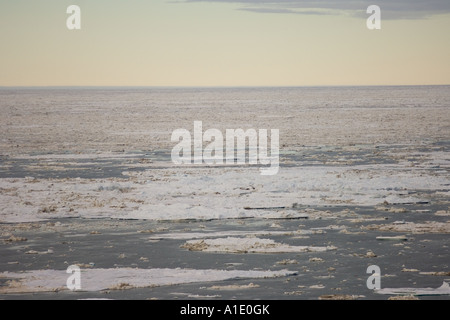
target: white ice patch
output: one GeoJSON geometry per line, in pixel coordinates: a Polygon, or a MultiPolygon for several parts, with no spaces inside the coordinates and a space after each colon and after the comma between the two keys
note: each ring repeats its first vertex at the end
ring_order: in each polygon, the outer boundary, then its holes
{"type": "Polygon", "coordinates": [[[234,253],[276,253],[321,252],[337,249],[331,246],[326,247],[304,246],[293,246],[282,243],[278,243],[271,239],[262,239],[254,237],[244,238],[229,237],[225,238],[214,239],[192,240],[188,241],[181,247],[193,251],[215,252],[234,253]]]}
{"type": "Polygon", "coordinates": [[[374,291],[379,294],[392,295],[406,295],[423,296],[446,295],[450,295],[450,286],[448,282],[444,282],[439,288],[385,288],[378,290],[374,291]]]}
{"type": "MultiPolygon", "coordinates": [[[[237,270],[195,269],[144,269],[119,268],[115,269],[87,269],[81,270],[81,291],[98,291],[110,289],[126,289],[163,286],[202,282],[211,282],[228,280],[237,278],[242,279],[267,278],[282,277],[296,274],[296,272],[286,270],[272,271],[237,270]]],[[[4,287],[0,287],[0,293],[49,292],[59,290],[67,290],[66,283],[69,276],[66,271],[54,270],[36,270],[19,273],[7,272],[0,273],[0,278],[4,278],[9,279],[4,287]]]]}
{"type": "Polygon", "coordinates": [[[207,232],[177,232],[161,234],[151,236],[147,239],[152,240],[173,239],[178,240],[201,239],[214,238],[227,237],[232,236],[236,237],[243,236],[241,237],[250,236],[268,236],[272,235],[285,236],[289,236],[309,234],[313,234],[315,231],[303,230],[296,231],[229,231],[207,232]]]}
{"type": "Polygon", "coordinates": [[[144,172],[129,172],[130,178],[126,179],[0,179],[0,222],[25,222],[64,217],[137,219],[159,220],[212,219],[247,218],[251,217],[266,218],[284,218],[305,217],[304,211],[291,209],[294,202],[300,206],[321,206],[325,205],[344,206],[373,206],[385,203],[415,203],[425,200],[413,193],[418,190],[431,191],[448,189],[449,174],[435,175],[430,171],[397,165],[365,165],[342,167],[304,167],[282,168],[277,176],[261,176],[256,168],[172,168],[148,170],[144,172]]]}

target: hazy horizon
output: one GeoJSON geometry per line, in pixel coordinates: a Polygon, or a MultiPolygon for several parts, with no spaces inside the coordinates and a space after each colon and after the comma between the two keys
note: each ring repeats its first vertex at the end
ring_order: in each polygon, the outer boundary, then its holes
{"type": "Polygon", "coordinates": [[[169,86],[129,86],[123,85],[113,86],[97,85],[93,86],[79,85],[68,86],[62,85],[36,86],[0,86],[0,89],[148,89],[220,89],[249,89],[256,88],[254,89],[287,88],[349,88],[362,88],[405,87],[443,87],[450,86],[450,84],[416,84],[412,85],[404,84],[406,85],[399,84],[397,85],[306,85],[290,86],[278,85],[269,86],[259,85],[221,86],[217,86],[213,85],[209,86],[175,86],[177,85],[169,86]]]}

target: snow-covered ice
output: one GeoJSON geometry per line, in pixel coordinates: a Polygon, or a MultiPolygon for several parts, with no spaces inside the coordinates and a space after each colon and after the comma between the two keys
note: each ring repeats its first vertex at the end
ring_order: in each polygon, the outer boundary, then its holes
{"type": "Polygon", "coordinates": [[[68,217],[169,220],[192,219],[217,219],[259,217],[266,218],[284,218],[301,217],[304,213],[291,209],[294,204],[314,206],[334,205],[339,206],[375,206],[387,202],[391,204],[417,203],[425,200],[420,195],[414,194],[416,190],[431,192],[448,188],[448,174],[437,175],[422,169],[412,169],[397,165],[363,165],[344,167],[317,166],[311,167],[292,167],[282,168],[279,174],[273,177],[264,177],[259,175],[256,168],[181,168],[151,169],[144,171],[128,172],[131,178],[85,179],[56,179],[6,178],[0,179],[0,222],[26,222],[68,217]],[[264,210],[247,210],[256,207],[264,210]],[[282,210],[270,208],[286,208],[282,210]]]}
{"type": "MultiPolygon", "coordinates": [[[[80,277],[82,291],[94,291],[151,287],[201,282],[210,282],[234,279],[283,277],[295,274],[295,271],[281,270],[276,271],[240,270],[192,269],[183,269],[179,268],[175,269],[161,268],[148,269],[126,268],[113,268],[109,269],[82,269],[80,277]]],[[[0,278],[4,278],[8,279],[7,285],[0,287],[0,293],[52,292],[50,291],[68,290],[66,284],[70,275],[64,270],[34,270],[17,273],[11,272],[6,272],[0,273],[0,278]]]]}
{"type": "Polygon", "coordinates": [[[282,243],[278,243],[271,239],[265,239],[253,237],[242,238],[230,237],[225,238],[209,239],[187,241],[182,247],[192,251],[215,252],[238,253],[288,253],[311,252],[323,252],[329,250],[335,250],[337,247],[329,246],[325,247],[311,246],[294,246],[282,243]]]}

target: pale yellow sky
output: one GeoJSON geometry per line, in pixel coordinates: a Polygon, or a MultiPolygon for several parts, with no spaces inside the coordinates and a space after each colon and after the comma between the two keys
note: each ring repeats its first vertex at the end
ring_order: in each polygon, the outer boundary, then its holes
{"type": "Polygon", "coordinates": [[[450,14],[436,15],[426,19],[382,20],[382,30],[367,30],[365,17],[357,18],[349,13],[326,15],[308,15],[254,12],[239,10],[240,4],[198,2],[194,3],[178,3],[162,0],[110,0],[84,1],[70,0],[12,1],[0,0],[0,86],[304,86],[327,85],[401,85],[450,84],[450,41],[448,35],[450,28],[450,14]],[[71,3],[81,6],[82,30],[71,31],[66,28],[66,9],[71,3]]]}

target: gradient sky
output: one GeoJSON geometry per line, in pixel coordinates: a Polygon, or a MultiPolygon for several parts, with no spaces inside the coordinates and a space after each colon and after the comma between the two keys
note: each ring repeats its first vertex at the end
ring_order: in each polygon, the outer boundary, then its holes
{"type": "Polygon", "coordinates": [[[305,86],[328,85],[401,85],[450,84],[450,0],[419,1],[415,0],[346,0],[340,1],[318,0],[313,1],[301,0],[270,1],[184,0],[175,1],[163,0],[0,0],[0,86],[305,86]],[[371,4],[378,4],[382,10],[382,30],[367,30],[365,9],[371,4]],[[82,13],[82,30],[71,31],[66,28],[66,8],[72,4],[80,5],[82,13]]]}

